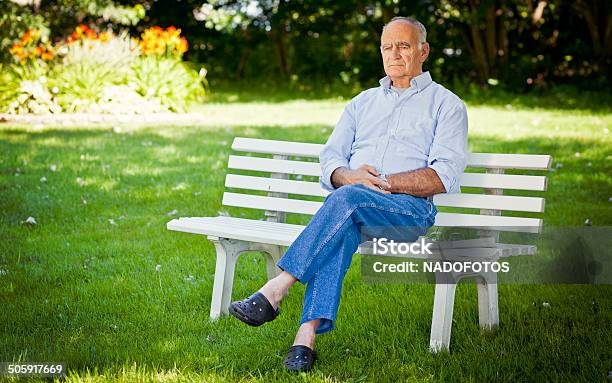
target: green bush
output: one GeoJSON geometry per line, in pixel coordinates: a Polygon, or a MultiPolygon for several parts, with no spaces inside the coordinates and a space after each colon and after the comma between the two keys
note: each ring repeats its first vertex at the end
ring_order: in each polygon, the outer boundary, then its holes
{"type": "Polygon", "coordinates": [[[205,72],[198,73],[186,63],[174,59],[164,58],[159,58],[152,56],[147,56],[133,62],[132,66],[131,79],[137,92],[143,96],[157,98],[171,110],[176,112],[185,111],[187,106],[191,102],[203,102],[205,95],[205,72]]]}
{"type": "Polygon", "coordinates": [[[62,111],[55,94],[57,91],[52,93],[47,75],[48,71],[48,66],[43,62],[35,62],[30,65],[0,65],[1,72],[0,77],[0,106],[9,113],[56,113],[62,111]]]}
{"type": "Polygon", "coordinates": [[[38,114],[57,113],[63,111],[55,94],[57,92],[57,88],[50,90],[47,83],[47,79],[44,75],[37,79],[25,80],[20,81],[14,92],[16,97],[8,106],[8,113],[13,114],[20,114],[31,113],[38,114]]]}

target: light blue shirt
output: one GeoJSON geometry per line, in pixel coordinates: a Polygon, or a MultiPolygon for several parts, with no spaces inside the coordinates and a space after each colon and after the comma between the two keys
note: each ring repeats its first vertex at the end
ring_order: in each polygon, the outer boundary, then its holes
{"type": "Polygon", "coordinates": [[[339,167],[355,169],[365,164],[374,165],[380,174],[391,174],[429,167],[435,170],[448,193],[460,192],[459,183],[460,177],[465,168],[468,154],[467,146],[468,126],[466,107],[462,100],[450,91],[433,81],[428,71],[411,80],[410,87],[400,94],[390,88],[391,80],[388,76],[380,80],[380,86],[363,91],[349,102],[337,124],[319,156],[322,172],[320,182],[323,188],[330,191],[336,190],[330,179],[332,172],[339,167]]]}

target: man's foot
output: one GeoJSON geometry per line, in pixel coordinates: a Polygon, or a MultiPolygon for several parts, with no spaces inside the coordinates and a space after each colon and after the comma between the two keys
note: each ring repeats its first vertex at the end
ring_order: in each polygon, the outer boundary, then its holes
{"type": "Polygon", "coordinates": [[[283,362],[283,366],[289,371],[294,372],[303,372],[311,370],[313,366],[316,359],[316,352],[312,349],[306,346],[302,345],[293,345],[289,350],[283,362]]]}
{"type": "Polygon", "coordinates": [[[303,323],[298,330],[293,344],[283,362],[283,366],[288,370],[294,372],[308,371],[308,370],[312,369],[316,356],[316,351],[314,351],[314,344],[316,335],[316,331],[321,321],[317,319],[303,323]]]}
{"type": "Polygon", "coordinates": [[[271,280],[270,280],[263,286],[259,290],[258,292],[262,293],[268,300],[275,310],[278,306],[278,305],[282,300],[288,293],[288,288],[292,285],[298,280],[288,273],[283,272],[271,280]]]}
{"type": "Polygon", "coordinates": [[[251,326],[260,326],[275,319],[279,314],[280,312],[278,308],[274,309],[265,296],[259,292],[257,292],[246,299],[240,301],[232,302],[229,307],[229,313],[241,321],[251,326]]]}
{"type": "Polygon", "coordinates": [[[309,348],[314,350],[314,346],[316,334],[316,331],[319,325],[320,321],[319,319],[306,322],[301,325],[296,334],[293,344],[293,346],[299,345],[303,345],[309,348]]]}
{"type": "Polygon", "coordinates": [[[267,322],[274,320],[279,314],[278,304],[287,294],[289,287],[298,280],[290,274],[283,271],[276,277],[270,280],[257,292],[244,300],[232,302],[229,307],[229,313],[248,325],[255,326],[259,326],[267,322]]]}

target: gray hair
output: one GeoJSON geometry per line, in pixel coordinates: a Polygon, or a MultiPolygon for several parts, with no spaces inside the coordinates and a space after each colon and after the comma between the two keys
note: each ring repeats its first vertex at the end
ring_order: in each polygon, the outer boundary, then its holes
{"type": "Polygon", "coordinates": [[[384,25],[382,30],[384,31],[386,27],[390,24],[395,21],[404,21],[412,25],[418,29],[419,33],[419,40],[420,44],[426,43],[427,32],[425,26],[419,21],[414,18],[401,16],[397,16],[392,18],[389,22],[384,25]]]}

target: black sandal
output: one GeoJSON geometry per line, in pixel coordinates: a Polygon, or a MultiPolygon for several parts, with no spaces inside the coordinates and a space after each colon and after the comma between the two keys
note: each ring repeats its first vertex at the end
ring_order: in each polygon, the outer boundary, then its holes
{"type": "Polygon", "coordinates": [[[260,326],[275,319],[280,314],[280,310],[277,307],[276,311],[266,297],[261,292],[257,292],[245,300],[232,302],[229,307],[229,313],[241,321],[251,326],[260,326]]]}
{"type": "Polygon", "coordinates": [[[290,348],[283,362],[283,366],[289,371],[294,372],[303,372],[311,370],[317,355],[315,351],[304,345],[295,345],[290,348]]]}

